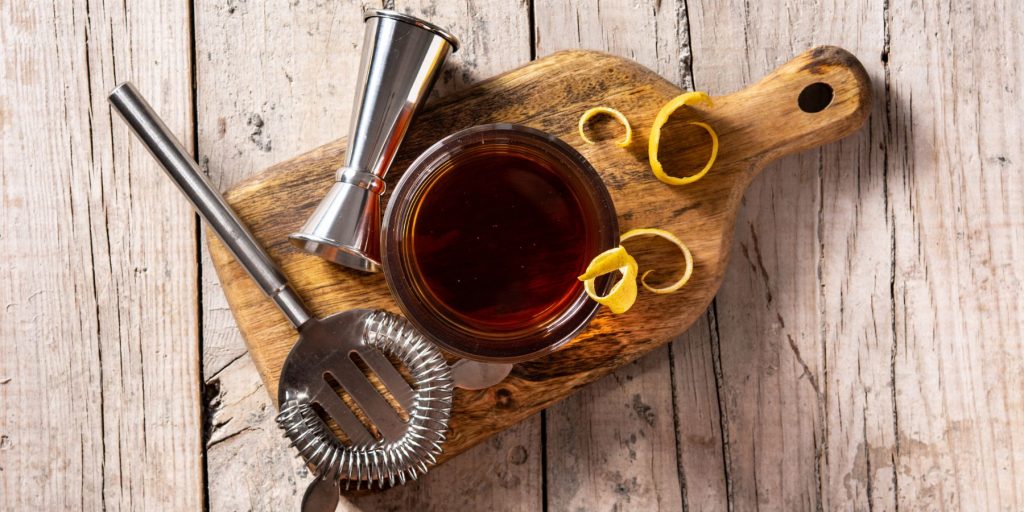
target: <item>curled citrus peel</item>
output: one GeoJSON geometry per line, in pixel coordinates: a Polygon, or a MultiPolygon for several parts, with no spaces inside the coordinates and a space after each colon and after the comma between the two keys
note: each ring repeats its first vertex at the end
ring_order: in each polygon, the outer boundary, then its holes
{"type": "Polygon", "coordinates": [[[658,150],[662,128],[672,114],[681,107],[699,104],[713,105],[710,98],[705,92],[688,92],[676,97],[664,105],[658,113],[655,119],[649,139],[649,160],[653,173],[660,181],[672,185],[682,185],[694,182],[700,179],[709,171],[717,157],[718,147],[718,138],[716,132],[708,124],[697,121],[691,121],[685,124],[697,125],[707,131],[711,138],[712,144],[710,158],[702,170],[690,176],[679,178],[668,175],[664,170],[658,158],[658,150]]]}
{"type": "MultiPolygon", "coordinates": [[[[638,265],[635,259],[621,245],[600,254],[591,261],[584,274],[577,278],[584,283],[584,288],[589,297],[599,303],[608,307],[615,314],[623,313],[632,307],[637,297],[637,282],[638,265]],[[595,278],[618,270],[623,276],[605,296],[597,295],[595,287],[595,278]]],[[[639,280],[647,290],[657,294],[665,294],[675,292],[687,283],[693,273],[693,260],[692,255],[684,243],[671,233],[661,229],[643,228],[630,230],[619,238],[623,242],[637,237],[648,236],[656,236],[667,240],[680,248],[685,260],[685,274],[673,284],[663,287],[652,287],[646,283],[646,278],[653,270],[646,271],[639,280]]]]}
{"type": "Polygon", "coordinates": [[[616,143],[619,147],[627,147],[631,142],[632,131],[631,126],[624,114],[616,110],[609,107],[595,107],[586,111],[581,117],[578,124],[579,134],[584,141],[589,144],[594,144],[595,142],[588,138],[585,133],[585,126],[588,121],[595,116],[603,114],[611,116],[620,122],[625,127],[625,134],[624,138],[616,143]]]}
{"type": "Polygon", "coordinates": [[[638,292],[636,280],[638,271],[638,266],[636,260],[626,252],[625,248],[619,246],[602,253],[595,257],[588,266],[584,274],[577,278],[584,283],[585,290],[589,297],[600,304],[607,306],[613,313],[617,314],[625,312],[634,304],[638,292]],[[595,278],[618,270],[622,275],[621,279],[616,283],[606,295],[602,296],[597,294],[595,287],[595,278]]]}
{"type": "Polygon", "coordinates": [[[664,294],[671,293],[678,290],[688,281],[692,274],[693,268],[693,260],[692,255],[686,245],[674,235],[667,231],[661,229],[647,228],[631,230],[621,236],[619,241],[624,242],[633,238],[645,236],[657,236],[669,241],[677,246],[681,251],[685,260],[685,270],[683,276],[673,284],[664,287],[656,288],[651,286],[646,283],[646,277],[654,271],[650,269],[644,273],[640,280],[642,285],[648,290],[657,294],[664,294]]]}

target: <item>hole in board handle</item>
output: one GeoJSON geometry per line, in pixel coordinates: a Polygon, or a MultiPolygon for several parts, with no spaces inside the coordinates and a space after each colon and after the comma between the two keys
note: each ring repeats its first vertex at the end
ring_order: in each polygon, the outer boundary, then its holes
{"type": "Polygon", "coordinates": [[[829,106],[834,97],[834,92],[831,86],[822,82],[816,82],[805,87],[800,93],[798,99],[798,106],[803,112],[810,113],[816,113],[820,112],[829,106]]]}

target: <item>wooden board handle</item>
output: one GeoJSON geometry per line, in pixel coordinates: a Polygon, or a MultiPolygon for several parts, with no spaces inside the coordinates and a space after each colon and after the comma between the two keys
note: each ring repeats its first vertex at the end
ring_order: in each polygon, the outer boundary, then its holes
{"type": "Polygon", "coordinates": [[[730,148],[729,159],[736,163],[745,162],[748,170],[747,181],[753,178],[765,164],[783,156],[833,142],[850,134],[862,126],[870,110],[872,97],[870,80],[862,64],[849,51],[833,46],[822,46],[806,51],[754,84],[736,93],[715,99],[715,106],[705,112],[719,134],[722,146],[730,148]],[[738,126],[735,120],[744,120],[738,126]]]}

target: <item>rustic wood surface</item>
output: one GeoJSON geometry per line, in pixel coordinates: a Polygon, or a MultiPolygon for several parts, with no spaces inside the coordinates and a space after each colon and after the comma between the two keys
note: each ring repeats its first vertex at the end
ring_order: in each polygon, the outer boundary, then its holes
{"type": "Polygon", "coordinates": [[[785,509],[895,509],[898,503],[908,508],[937,509],[943,502],[896,500],[910,482],[896,483],[892,470],[897,461],[892,427],[899,421],[891,376],[894,360],[891,283],[891,191],[883,184],[900,152],[884,128],[893,101],[885,68],[886,19],[902,11],[894,2],[888,14],[879,2],[850,2],[837,12],[824,5],[804,5],[800,16],[776,2],[754,5],[730,0],[721,9],[744,9],[744,16],[729,16],[722,10],[702,10],[690,16],[693,55],[709,55],[694,61],[695,86],[712,89],[746,81],[772,67],[783,50],[815,40],[835,41],[862,57],[874,81],[876,101],[868,128],[840,143],[782,161],[751,186],[739,218],[730,271],[738,277],[726,280],[716,299],[713,342],[727,497],[735,505],[752,503],[785,509]]]}
{"type": "MultiPolygon", "coordinates": [[[[418,484],[347,503],[344,509],[645,509],[657,502],[665,509],[915,509],[1016,510],[1024,508],[1024,432],[1021,264],[1024,222],[1021,168],[1024,6],[1018,2],[819,2],[716,0],[458,2],[384,2],[447,24],[467,42],[439,90],[441,95],[561,48],[593,48],[635,59],[681,87],[720,93],[741,87],[815,44],[838,44],[858,55],[873,80],[876,99],[868,129],[836,145],[782,160],[753,181],[739,214],[731,261],[719,294],[706,316],[675,341],[431,472],[418,484]]],[[[271,423],[273,413],[204,255],[194,214],[110,115],[104,95],[119,79],[134,79],[185,142],[207,159],[212,178],[225,190],[259,169],[344,134],[353,76],[336,68],[357,58],[358,12],[369,2],[212,2],[103,4],[79,0],[0,3],[0,251],[0,509],[164,509],[265,510],[294,509],[307,479],[271,423]],[[39,404],[54,404],[61,412],[47,415],[39,404]]]]}
{"type": "Polygon", "coordinates": [[[187,10],[171,5],[154,5],[144,9],[117,3],[97,6],[80,1],[54,3],[24,2],[0,4],[0,172],[0,291],[0,510],[150,509],[195,510],[204,504],[199,370],[196,216],[185,202],[165,200],[177,193],[143,148],[133,145],[107,106],[105,91],[129,77],[149,93],[174,133],[191,146],[193,139],[190,76],[190,28],[187,10]]]}

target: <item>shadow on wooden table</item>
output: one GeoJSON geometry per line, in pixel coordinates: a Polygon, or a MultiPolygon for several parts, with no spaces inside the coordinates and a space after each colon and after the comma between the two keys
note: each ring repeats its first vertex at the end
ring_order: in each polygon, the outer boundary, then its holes
{"type": "Polygon", "coordinates": [[[716,399],[692,401],[709,409],[680,415],[681,465],[690,489],[708,490],[707,497],[725,500],[741,511],[770,501],[779,507],[797,509],[829,508],[829,496],[838,485],[870,497],[864,489],[881,489],[894,478],[897,440],[883,427],[893,425],[894,394],[891,363],[895,355],[892,291],[896,234],[912,227],[897,225],[902,212],[908,210],[905,186],[933,168],[921,169],[913,163],[913,130],[931,130],[926,126],[911,126],[910,104],[877,73],[871,76],[875,103],[865,127],[844,140],[822,148],[786,158],[767,167],[748,189],[737,223],[730,263],[716,301],[711,339],[694,336],[685,350],[714,360],[716,399]],[[718,446],[705,448],[694,441],[707,429],[687,421],[688,416],[719,419],[718,446]],[[696,465],[709,463],[720,464],[721,474],[696,465]]]}

